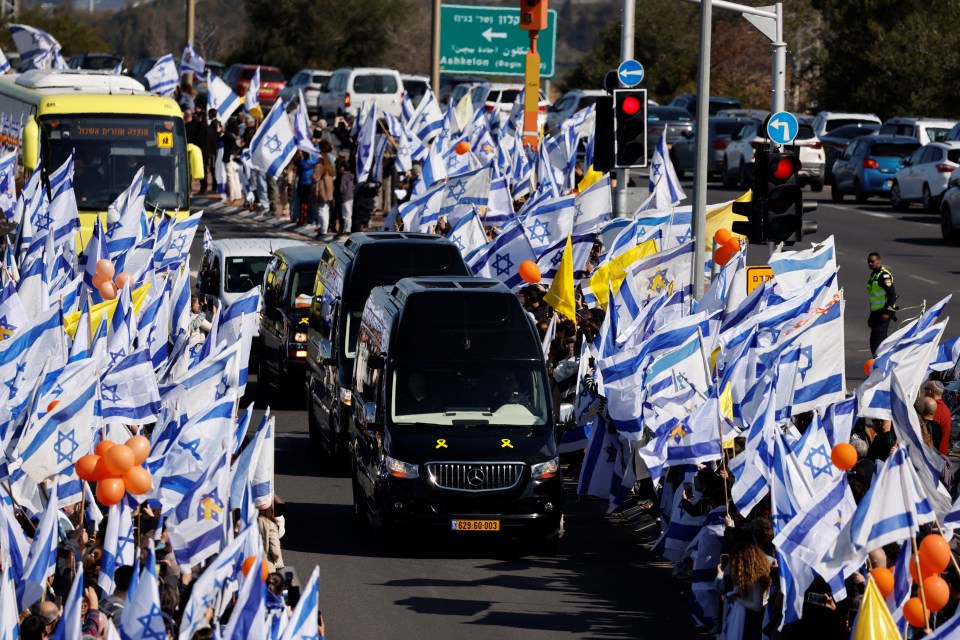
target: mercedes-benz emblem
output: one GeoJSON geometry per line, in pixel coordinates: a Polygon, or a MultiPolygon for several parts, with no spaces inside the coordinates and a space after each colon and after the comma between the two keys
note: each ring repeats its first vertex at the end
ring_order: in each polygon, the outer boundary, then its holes
{"type": "Polygon", "coordinates": [[[473,468],[468,471],[467,476],[467,482],[471,487],[476,488],[482,486],[485,479],[485,475],[483,470],[478,468],[473,468]]]}

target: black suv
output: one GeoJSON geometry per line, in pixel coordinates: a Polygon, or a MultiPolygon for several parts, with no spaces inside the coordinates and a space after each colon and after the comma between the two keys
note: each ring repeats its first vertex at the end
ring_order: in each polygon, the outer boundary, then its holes
{"type": "MultiPolygon", "coordinates": [[[[739,101],[732,97],[728,96],[714,97],[709,97],[709,115],[716,115],[719,111],[733,109],[737,109],[741,108],[739,101]]],[[[697,106],[697,94],[682,94],[675,97],[667,106],[685,108],[691,115],[696,116],[697,106]]]]}

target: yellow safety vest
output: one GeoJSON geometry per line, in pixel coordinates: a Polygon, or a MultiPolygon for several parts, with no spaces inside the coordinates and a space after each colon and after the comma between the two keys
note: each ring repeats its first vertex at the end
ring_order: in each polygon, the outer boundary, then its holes
{"type": "Polygon", "coordinates": [[[882,266],[877,272],[871,274],[867,285],[870,308],[871,312],[883,309],[887,306],[887,294],[885,289],[879,285],[879,280],[884,274],[890,277],[891,283],[894,281],[891,272],[882,266]]]}

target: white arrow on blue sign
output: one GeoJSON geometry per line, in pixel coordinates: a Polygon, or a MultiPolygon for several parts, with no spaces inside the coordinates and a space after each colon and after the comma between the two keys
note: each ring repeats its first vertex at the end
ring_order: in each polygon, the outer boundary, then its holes
{"type": "Polygon", "coordinates": [[[644,69],[641,63],[636,60],[630,59],[622,62],[618,68],[618,77],[620,81],[624,86],[631,87],[635,86],[641,83],[644,77],[644,69]]]}
{"type": "Polygon", "coordinates": [[[793,141],[798,132],[798,122],[796,117],[792,114],[786,111],[782,111],[774,114],[769,118],[766,129],[767,134],[772,142],[782,145],[786,145],[793,141]]]}

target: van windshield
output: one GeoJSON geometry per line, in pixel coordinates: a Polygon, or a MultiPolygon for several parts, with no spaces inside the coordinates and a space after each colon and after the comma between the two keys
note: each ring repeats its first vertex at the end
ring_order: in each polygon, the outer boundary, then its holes
{"type": "Polygon", "coordinates": [[[549,395],[543,373],[542,363],[534,361],[450,361],[426,363],[398,363],[392,374],[390,404],[392,421],[396,424],[419,424],[437,426],[533,426],[544,425],[548,423],[549,395]]]}
{"type": "Polygon", "coordinates": [[[270,260],[270,256],[244,256],[242,257],[227,257],[226,262],[226,267],[224,291],[228,293],[239,293],[246,292],[258,285],[262,285],[266,268],[270,260]]]}

